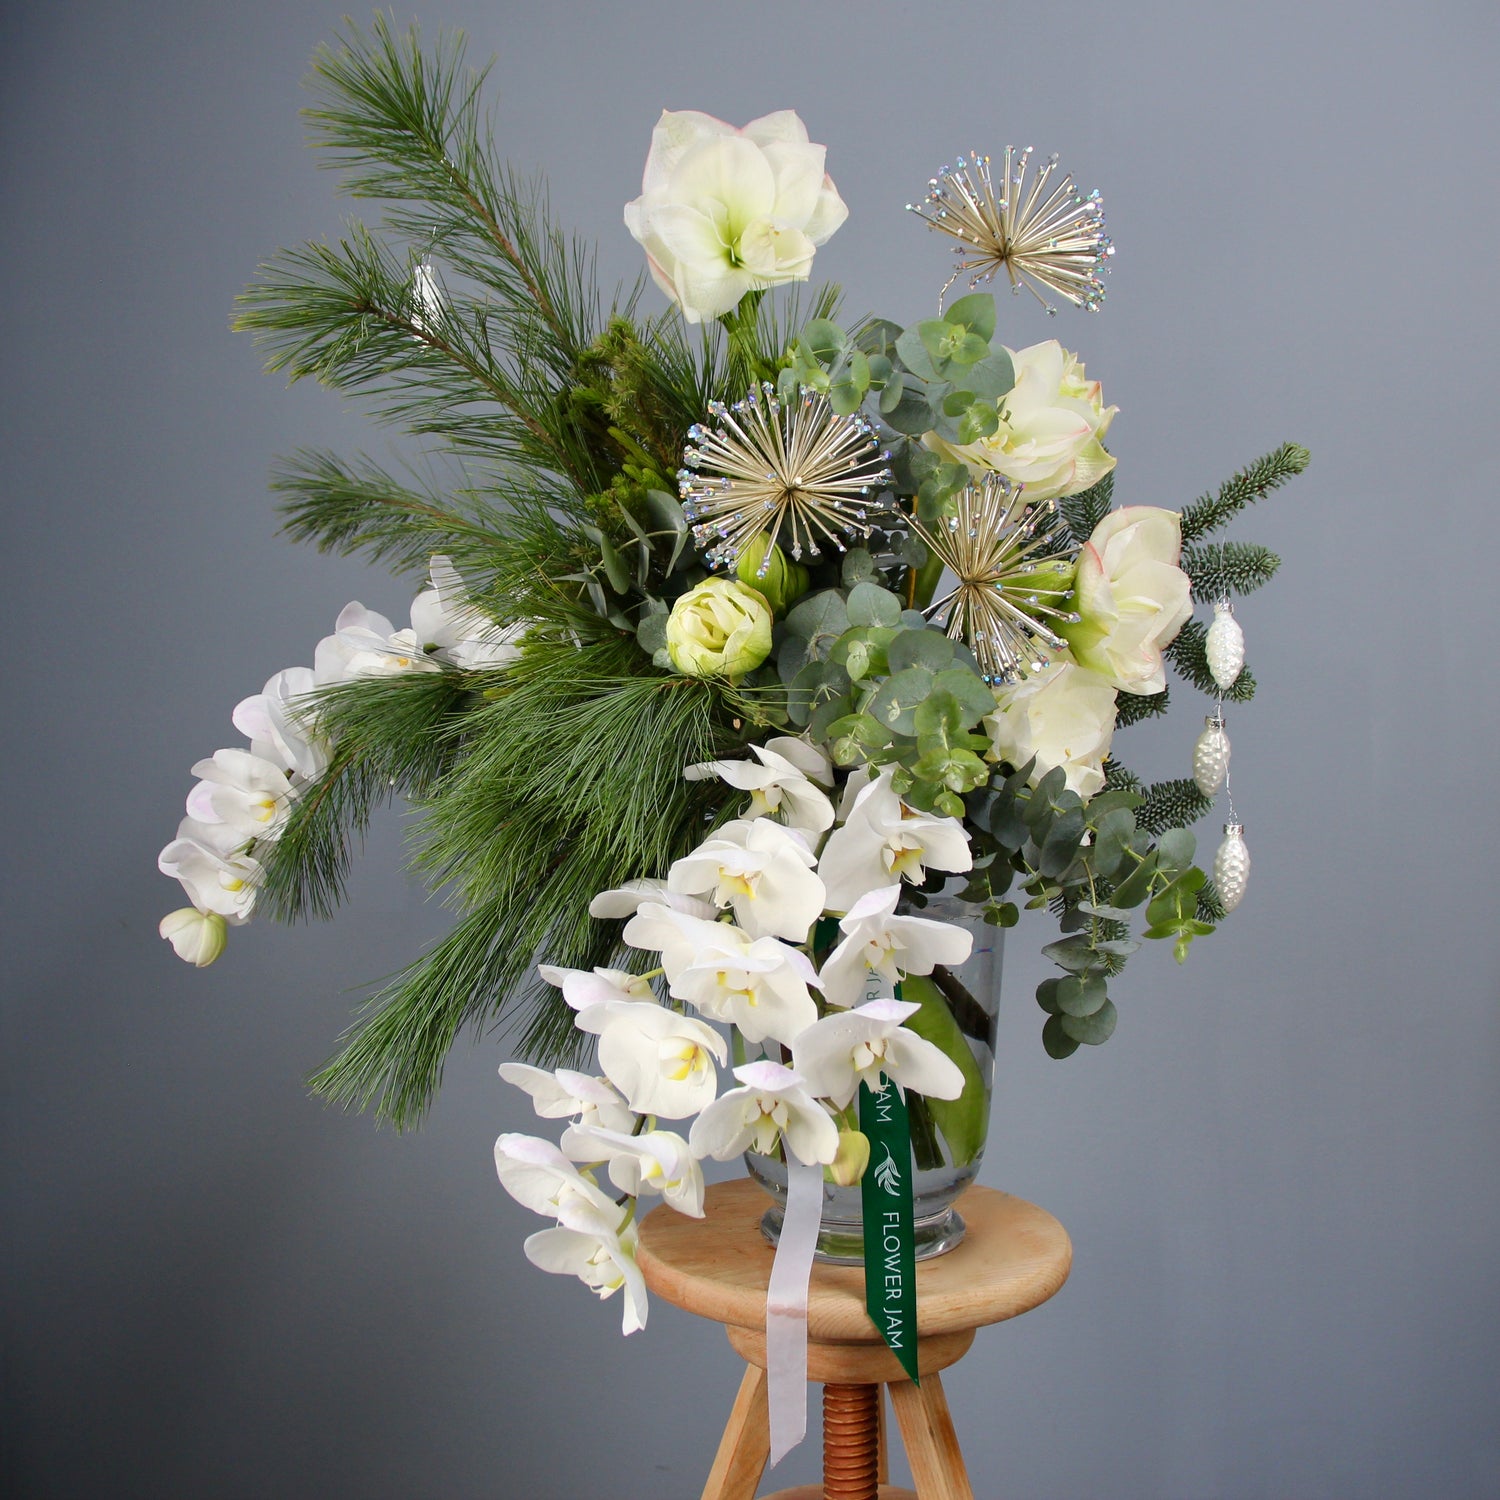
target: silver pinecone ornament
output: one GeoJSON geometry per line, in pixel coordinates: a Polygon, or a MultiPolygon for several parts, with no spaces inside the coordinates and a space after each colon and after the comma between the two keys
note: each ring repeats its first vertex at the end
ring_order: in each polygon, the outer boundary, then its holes
{"type": "Polygon", "coordinates": [[[1205,727],[1195,744],[1192,757],[1193,779],[1200,792],[1207,797],[1215,796],[1224,785],[1228,772],[1231,750],[1223,716],[1217,714],[1205,717],[1205,727]]]}
{"type": "Polygon", "coordinates": [[[1221,692],[1231,687],[1239,676],[1244,664],[1245,648],[1243,631],[1234,617],[1231,604],[1226,600],[1214,604],[1214,618],[1208,629],[1206,640],[1206,657],[1210,672],[1221,692]]]}
{"type": "Polygon", "coordinates": [[[1251,861],[1243,836],[1243,824],[1232,822],[1224,825],[1224,838],[1216,854],[1214,862],[1214,881],[1225,911],[1232,912],[1243,898],[1247,884],[1251,861]]]}

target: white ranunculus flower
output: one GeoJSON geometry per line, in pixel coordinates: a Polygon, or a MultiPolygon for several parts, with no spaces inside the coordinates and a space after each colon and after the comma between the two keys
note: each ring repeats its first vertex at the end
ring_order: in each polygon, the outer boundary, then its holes
{"type": "Polygon", "coordinates": [[[705,897],[720,908],[733,908],[736,921],[751,937],[774,936],[800,943],[826,907],[825,884],[812,868],[816,861],[804,837],[767,819],[728,823],[693,852],[674,863],[668,874],[668,889],[679,894],[705,897]]]}
{"type": "Polygon", "coordinates": [[[178,957],[199,967],[204,967],[214,962],[222,953],[226,944],[227,932],[226,919],[218,913],[200,911],[190,906],[170,913],[159,923],[159,935],[171,943],[178,957]]]}
{"type": "Polygon", "coordinates": [[[576,1276],[602,1299],[623,1290],[622,1331],[627,1335],[647,1325],[647,1289],[636,1262],[637,1230],[633,1223],[618,1229],[620,1212],[612,1203],[608,1212],[576,1201],[565,1206],[559,1215],[560,1226],[535,1232],[524,1243],[524,1252],[533,1265],[546,1272],[576,1276]]]}
{"type": "Polygon", "coordinates": [[[1078,663],[1106,677],[1117,689],[1136,694],[1158,694],[1166,686],[1163,652],[1192,614],[1191,581],[1178,565],[1181,553],[1181,529],[1179,513],[1156,507],[1136,506],[1110,511],[1094,530],[1078,559],[1074,607],[1081,621],[1060,626],[1078,663]]]}
{"type": "Polygon", "coordinates": [[[865,783],[846,813],[846,822],[829,835],[817,868],[826,886],[828,910],[847,912],[868,893],[904,879],[920,885],[926,878],[928,868],[955,873],[972,869],[972,852],[961,822],[954,818],[921,813],[905,806],[892,788],[892,772],[889,768],[865,783]]]}
{"type": "Polygon", "coordinates": [[[864,995],[869,976],[878,975],[892,990],[902,975],[928,975],[939,965],[955,966],[966,961],[972,952],[973,935],[963,927],[925,917],[895,914],[902,887],[895,885],[864,895],[838,923],[845,937],[825,961],[820,975],[829,1005],[852,1008],[864,995]]]}
{"type": "Polygon", "coordinates": [[[702,1111],[689,1130],[689,1144],[696,1156],[725,1160],[750,1148],[768,1155],[782,1139],[791,1155],[808,1165],[832,1163],[839,1146],[839,1130],[825,1109],[809,1093],[801,1076],[778,1062],[762,1060],[733,1069],[741,1086],[727,1091],[702,1111]]]}
{"type": "Polygon", "coordinates": [[[984,720],[998,758],[1020,767],[1035,757],[1033,785],[1054,767],[1063,767],[1068,788],[1088,799],[1104,785],[1103,762],[1108,753],[1115,723],[1116,691],[1107,679],[1070,661],[1057,661],[1036,675],[996,688],[996,712],[984,720]]]}
{"type": "Polygon", "coordinates": [[[747,291],[808,278],[815,250],[844,222],[848,211],[824,169],[825,147],[810,142],[805,125],[793,111],[781,111],[756,119],[740,129],[698,111],[663,111],[653,132],[640,197],[624,207],[625,226],[646,251],[651,276],[691,324],[732,311],[747,291]]]}
{"type": "Polygon", "coordinates": [[[1016,378],[1014,388],[998,401],[1000,423],[995,433],[968,444],[953,444],[931,431],[923,437],[924,444],[945,458],[963,463],[979,475],[989,470],[1025,487],[1026,499],[1036,501],[1073,495],[1086,490],[1114,468],[1115,460],[1101,445],[1118,407],[1103,407],[1100,382],[1085,380],[1083,365],[1054,339],[1016,351],[1010,351],[1016,378]]]}

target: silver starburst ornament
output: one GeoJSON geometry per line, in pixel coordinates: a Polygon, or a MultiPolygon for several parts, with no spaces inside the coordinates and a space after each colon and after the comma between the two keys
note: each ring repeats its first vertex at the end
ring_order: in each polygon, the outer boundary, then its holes
{"type": "Polygon", "coordinates": [[[1243,837],[1245,827],[1237,821],[1224,824],[1224,838],[1215,856],[1213,873],[1215,884],[1225,911],[1232,912],[1240,903],[1245,893],[1251,866],[1250,856],[1243,837]]]}
{"type": "Polygon", "coordinates": [[[1027,504],[1022,488],[997,475],[987,475],[958,494],[955,512],[929,527],[913,517],[911,527],[955,579],[955,586],[923,612],[943,624],[949,637],[962,640],[971,648],[986,680],[992,684],[1011,681],[1047,666],[1049,652],[1062,649],[1066,643],[1047,622],[1077,623],[1079,617],[1071,608],[1073,575],[1077,552],[1053,500],[1027,504]]]}
{"type": "Polygon", "coordinates": [[[971,289],[1005,269],[1014,294],[1026,286],[1052,316],[1058,311],[1042,292],[1050,292],[1090,311],[1097,311],[1107,291],[1101,276],[1115,250],[1106,232],[1103,206],[1097,189],[1084,196],[1067,173],[1054,179],[1058,157],[1054,154],[1028,183],[1031,146],[1019,152],[1007,145],[997,185],[989,156],[971,153],[929,181],[929,190],[922,203],[906,205],[932,228],[960,241],[954,250],[960,261],[943,292],[961,275],[971,273],[971,289]]]}
{"type": "MultiPolygon", "coordinates": [[[[869,517],[883,510],[879,492],[893,481],[888,451],[881,448],[866,418],[838,415],[824,396],[803,387],[797,400],[783,404],[767,382],[734,403],[713,402],[708,406],[712,424],[693,424],[677,478],[684,511],[710,566],[734,567],[742,551],[763,533],[795,559],[820,556],[824,547],[846,551],[845,537],[868,537],[872,527],[869,517]]],[[[762,572],[773,556],[768,544],[762,572]]]]}
{"type": "Polygon", "coordinates": [[[1194,746],[1192,763],[1193,767],[1193,779],[1200,792],[1207,797],[1215,796],[1224,785],[1228,773],[1231,749],[1222,713],[1205,717],[1205,727],[1194,746]]]}
{"type": "Polygon", "coordinates": [[[1232,606],[1228,601],[1219,601],[1214,606],[1214,618],[1208,629],[1205,646],[1206,657],[1210,672],[1221,692],[1228,690],[1238,678],[1244,665],[1245,645],[1243,631],[1234,616],[1232,606]]]}

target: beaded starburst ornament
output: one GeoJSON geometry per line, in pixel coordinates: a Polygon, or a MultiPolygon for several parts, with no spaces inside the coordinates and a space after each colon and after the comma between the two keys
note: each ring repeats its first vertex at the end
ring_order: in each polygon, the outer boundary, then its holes
{"type": "Polygon", "coordinates": [[[1051,316],[1057,313],[1038,286],[1092,312],[1100,308],[1106,291],[1101,275],[1115,249],[1105,231],[1104,208],[1097,188],[1084,196],[1067,173],[1053,181],[1058,159],[1054,153],[1028,185],[1027,174],[1033,147],[1018,152],[1006,146],[997,190],[989,156],[971,153],[929,180],[929,190],[922,203],[906,205],[932,228],[957,239],[959,263],[943,292],[961,275],[972,272],[971,289],[1005,269],[1014,293],[1030,289],[1051,316]]]}
{"type": "MultiPolygon", "coordinates": [[[[683,469],[677,475],[684,512],[710,566],[734,567],[742,551],[762,533],[796,560],[820,556],[824,547],[846,552],[845,536],[866,538],[873,528],[869,517],[881,511],[880,489],[893,482],[888,453],[876,439],[872,424],[860,415],[840,416],[823,396],[804,387],[795,401],[783,403],[770,383],[764,383],[733,404],[709,403],[713,425],[695,424],[689,429],[683,469]]],[[[768,545],[762,573],[772,556],[768,545]]]]}
{"type": "Polygon", "coordinates": [[[1047,622],[1076,623],[1080,617],[1072,610],[1071,566],[1049,569],[1049,565],[1073,563],[1077,552],[1053,500],[1027,504],[1022,488],[997,475],[987,475],[958,494],[955,512],[931,527],[912,517],[912,529],[955,578],[955,586],[923,612],[945,626],[949,638],[962,639],[972,651],[987,682],[996,685],[1042,669],[1049,663],[1045,652],[1064,649],[1066,643],[1047,622]]]}

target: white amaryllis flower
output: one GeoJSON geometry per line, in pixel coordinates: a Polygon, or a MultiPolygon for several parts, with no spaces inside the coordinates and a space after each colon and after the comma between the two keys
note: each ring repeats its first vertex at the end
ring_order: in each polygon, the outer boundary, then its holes
{"type": "Polygon", "coordinates": [[[817,868],[826,885],[828,910],[846,912],[868,893],[903,879],[919,884],[925,880],[929,868],[947,872],[963,872],[972,868],[972,851],[960,820],[918,812],[905,806],[892,788],[892,771],[888,768],[859,791],[842,827],[835,829],[826,842],[817,868]]]}
{"type": "Polygon", "coordinates": [[[623,1291],[622,1331],[627,1335],[647,1325],[647,1291],[636,1261],[637,1231],[634,1223],[619,1229],[620,1211],[612,1204],[610,1213],[573,1202],[561,1210],[559,1227],[534,1232],[524,1243],[524,1252],[533,1265],[546,1272],[576,1276],[602,1299],[623,1291]]]}
{"type": "Polygon", "coordinates": [[[243,749],[225,748],[194,764],[190,772],[200,780],[187,799],[187,814],[202,824],[223,823],[239,835],[241,843],[253,838],[273,838],[290,813],[293,792],[287,773],[274,763],[243,749]]]}
{"type": "Polygon", "coordinates": [[[929,918],[895,914],[902,890],[898,884],[864,895],[838,924],[845,937],[824,962],[821,973],[826,1001],[838,1007],[853,1007],[864,997],[871,976],[878,976],[889,992],[903,975],[929,975],[938,965],[955,966],[967,960],[972,950],[973,934],[961,927],[929,918]]]}
{"type": "Polygon", "coordinates": [[[437,553],[430,560],[430,587],[419,594],[412,604],[412,630],[418,645],[426,652],[468,671],[505,667],[518,658],[524,627],[517,625],[502,627],[483,613],[472,602],[468,588],[449,558],[437,553]]]}
{"type": "Polygon", "coordinates": [[[959,1067],[937,1047],[901,1025],[921,1007],[913,1003],[880,998],[851,1010],[827,1016],[803,1033],[793,1045],[793,1068],[804,1077],[809,1091],[841,1110],[849,1104],[862,1081],[876,1089],[882,1072],[901,1087],[938,1099],[956,1099],[962,1092],[965,1078],[959,1067]]]}
{"type": "Polygon", "coordinates": [[[743,817],[753,819],[768,815],[783,817],[787,825],[815,836],[833,825],[834,809],[824,789],[832,786],[832,773],[824,754],[800,739],[782,736],[750,749],[759,761],[719,761],[688,766],[684,773],[687,780],[703,780],[715,774],[730,785],[751,794],[751,803],[743,817]]]}
{"type": "Polygon", "coordinates": [[[177,837],[160,852],[157,866],[165,874],[180,881],[196,909],[206,913],[217,913],[231,925],[244,925],[253,909],[263,867],[243,851],[246,838],[225,824],[207,824],[187,816],[180,822],[177,837]]]}
{"type": "Polygon", "coordinates": [[[764,819],[728,823],[692,853],[675,862],[668,874],[668,890],[681,894],[707,897],[718,908],[732,907],[737,922],[751,937],[776,936],[800,943],[827,904],[823,880],[813,871],[816,859],[805,840],[787,828],[764,819]]]}
{"type": "Polygon", "coordinates": [[[839,1147],[839,1130],[831,1117],[809,1092],[800,1074],[774,1061],[763,1060],[736,1067],[734,1074],[742,1086],[729,1090],[705,1108],[689,1130],[689,1144],[696,1156],[725,1160],[750,1148],[768,1155],[782,1139],[791,1155],[808,1165],[832,1163],[839,1147]]]}
{"type": "Polygon", "coordinates": [[[999,424],[995,433],[969,444],[952,444],[934,432],[924,435],[923,443],[946,458],[961,462],[977,473],[993,471],[1024,487],[1027,500],[1038,501],[1082,493],[1114,468],[1116,460],[1101,446],[1117,408],[1103,406],[1100,383],[1086,380],[1083,365],[1054,339],[1012,352],[1016,385],[998,401],[999,424]]]}
{"type": "Polygon", "coordinates": [[[499,1076],[505,1081],[521,1089],[531,1097],[536,1114],[547,1119],[572,1118],[583,1124],[627,1132],[634,1127],[635,1117],[619,1094],[606,1079],[563,1068],[551,1071],[520,1063],[506,1063],[499,1066],[499,1076]]]}
{"type": "Polygon", "coordinates": [[[1074,605],[1080,621],[1060,626],[1078,663],[1100,674],[1121,691],[1139,694],[1158,694],[1166,686],[1163,652],[1193,613],[1190,578],[1180,567],[1181,529],[1179,513],[1158,507],[1134,506],[1111,511],[1097,525],[1078,558],[1074,605]]]}
{"type": "Polygon", "coordinates": [[[328,763],[328,747],[297,713],[296,701],[313,691],[315,684],[312,668],[298,667],[281,671],[267,681],[262,692],[242,700],[233,711],[232,720],[236,728],[251,740],[251,752],[308,781],[321,776],[328,763]]]}
{"type": "Polygon", "coordinates": [[[214,962],[223,952],[227,939],[226,919],[218,913],[201,911],[191,906],[171,912],[159,923],[159,935],[171,943],[178,957],[199,967],[204,967],[214,962]]]}
{"type": "Polygon", "coordinates": [[[605,1007],[621,1003],[656,1003],[649,980],[640,975],[608,968],[596,968],[592,971],[574,970],[545,964],[538,966],[538,973],[543,980],[561,989],[567,1004],[578,1013],[575,1023],[581,1030],[596,1034],[602,1029],[606,1015],[605,1007]]]}
{"type": "Polygon", "coordinates": [[[728,1055],[723,1037],[703,1022],[656,1004],[611,1004],[603,1008],[598,1045],[599,1064],[610,1081],[621,1091],[633,1112],[680,1120],[696,1113],[714,1098],[717,1085],[715,1062],[724,1063],[728,1055]]]}
{"type": "Polygon", "coordinates": [[[815,251],[843,223],[848,211],[824,169],[825,147],[811,143],[802,120],[791,110],[763,116],[738,129],[705,113],[664,110],[653,132],[640,197],[624,207],[625,226],[646,251],[651,277],[691,324],[732,311],[746,292],[808,277],[815,251]]]}
{"type": "Polygon", "coordinates": [[[633,915],[641,905],[648,902],[664,905],[686,914],[712,920],[718,909],[708,901],[670,891],[665,881],[652,879],[636,879],[595,896],[589,906],[590,916],[601,919],[622,919],[633,915]]]}
{"type": "Polygon", "coordinates": [[[439,663],[425,652],[414,629],[397,630],[388,618],[355,601],[345,606],[337,618],[334,633],[319,642],[315,652],[314,678],[319,687],[370,676],[398,675],[407,672],[441,670],[439,663]]]}
{"type": "Polygon", "coordinates": [[[752,1044],[770,1039],[786,1043],[817,1018],[817,1008],[807,986],[820,982],[809,957],[800,950],[772,937],[753,939],[731,923],[706,921],[653,904],[644,905],[622,932],[627,944],[660,952],[672,996],[692,1004],[703,1016],[737,1026],[752,1044]]]}
{"type": "Polygon", "coordinates": [[[982,722],[989,731],[998,758],[1018,767],[1035,758],[1033,785],[1056,766],[1064,770],[1068,788],[1089,799],[1104,785],[1103,762],[1108,753],[1116,717],[1116,690],[1104,677],[1065,659],[1032,676],[996,689],[997,711],[982,722]]]}
{"type": "Polygon", "coordinates": [[[638,1134],[582,1124],[571,1127],[562,1136],[561,1149],[574,1160],[607,1163],[610,1180],[619,1191],[637,1197],[649,1192],[661,1195],[669,1206],[690,1217],[702,1217],[705,1185],[701,1168],[684,1138],[671,1131],[656,1130],[638,1134]]]}
{"type": "Polygon", "coordinates": [[[590,1206],[618,1222],[621,1210],[592,1177],[584,1174],[554,1143],[538,1137],[515,1133],[504,1133],[497,1138],[494,1150],[497,1172],[502,1186],[521,1205],[543,1216],[559,1216],[565,1208],[576,1203],[590,1206]]]}

